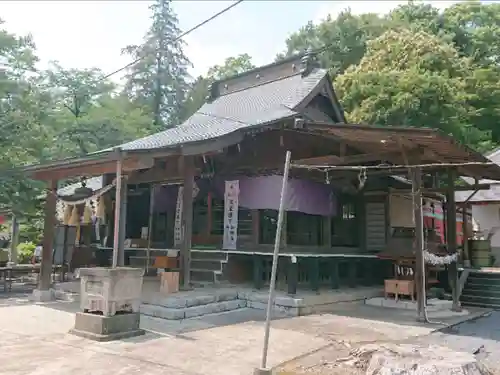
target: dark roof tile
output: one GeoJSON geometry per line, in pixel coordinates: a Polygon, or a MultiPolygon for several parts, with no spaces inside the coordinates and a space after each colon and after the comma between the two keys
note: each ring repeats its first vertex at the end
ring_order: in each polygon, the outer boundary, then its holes
{"type": "Polygon", "coordinates": [[[143,150],[172,147],[187,143],[212,139],[229,134],[233,132],[266,124],[299,114],[293,110],[305,100],[308,96],[321,82],[327,74],[326,70],[316,69],[309,74],[303,77],[300,73],[284,78],[220,96],[210,103],[204,104],[197,112],[181,125],[143,138],[126,143],[120,146],[124,150],[143,150]]]}

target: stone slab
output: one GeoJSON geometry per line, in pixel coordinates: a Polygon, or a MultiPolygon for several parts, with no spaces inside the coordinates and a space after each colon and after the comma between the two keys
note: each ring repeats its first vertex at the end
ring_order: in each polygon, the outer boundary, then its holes
{"type": "Polygon", "coordinates": [[[109,341],[132,337],[144,334],[143,330],[139,328],[140,322],[140,313],[132,313],[109,316],[105,316],[78,312],[75,316],[75,324],[74,328],[70,330],[70,333],[82,337],[98,341],[109,341]]]}
{"type": "Polygon", "coordinates": [[[53,289],[45,290],[34,289],[32,294],[31,299],[36,302],[46,302],[55,301],[55,293],[53,289]]]}
{"type": "MultiPolygon", "coordinates": [[[[379,297],[375,297],[366,300],[365,303],[370,306],[383,307],[395,309],[413,310],[416,311],[417,307],[417,302],[409,300],[396,300],[389,298],[379,297]]],[[[427,311],[429,312],[451,310],[452,306],[452,301],[435,299],[429,299],[427,302],[427,311]]]]}
{"type": "Polygon", "coordinates": [[[157,305],[145,304],[141,305],[140,312],[145,315],[170,320],[178,320],[206,315],[228,311],[239,309],[247,306],[247,302],[243,300],[228,300],[226,301],[209,303],[190,307],[180,308],[170,308],[157,305]]]}

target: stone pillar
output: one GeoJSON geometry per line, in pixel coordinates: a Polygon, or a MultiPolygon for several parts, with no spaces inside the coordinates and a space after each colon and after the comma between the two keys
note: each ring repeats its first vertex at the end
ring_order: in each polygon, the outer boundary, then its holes
{"type": "Polygon", "coordinates": [[[190,288],[191,280],[190,281],[191,249],[192,233],[193,211],[193,198],[194,176],[195,172],[194,159],[192,156],[183,156],[183,162],[182,169],[184,184],[183,192],[182,225],[182,240],[180,253],[181,255],[181,259],[183,279],[183,284],[184,288],[190,288]]]}
{"type": "Polygon", "coordinates": [[[56,213],[57,191],[57,181],[53,180],[50,181],[45,203],[44,231],[43,238],[43,245],[41,265],[38,289],[34,290],[33,294],[33,298],[38,301],[45,301],[53,299],[53,292],[51,289],[52,279],[51,281],[52,272],[53,248],[55,231],[56,213]]]}

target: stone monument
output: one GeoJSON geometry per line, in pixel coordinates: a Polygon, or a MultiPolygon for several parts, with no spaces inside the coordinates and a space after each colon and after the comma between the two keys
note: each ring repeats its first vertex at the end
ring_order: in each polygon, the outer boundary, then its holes
{"type": "Polygon", "coordinates": [[[139,308],[141,303],[141,295],[144,270],[139,268],[122,267],[112,268],[98,268],[80,268],[81,287],[80,296],[81,300],[80,305],[82,311],[76,314],[74,328],[69,332],[75,335],[98,341],[111,341],[141,335],[145,332],[139,328],[140,318],[139,308]]]}

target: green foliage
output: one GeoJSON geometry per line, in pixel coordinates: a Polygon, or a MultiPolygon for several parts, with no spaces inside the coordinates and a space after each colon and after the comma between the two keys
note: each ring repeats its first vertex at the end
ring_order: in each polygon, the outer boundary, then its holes
{"type": "Polygon", "coordinates": [[[32,242],[22,242],[24,243],[20,243],[17,247],[18,257],[18,262],[21,263],[25,264],[26,263],[30,263],[31,260],[34,254],[34,249],[35,251],[36,244],[32,242]]]}
{"type": "MultiPolygon", "coordinates": [[[[248,53],[227,58],[224,62],[209,69],[206,74],[193,80],[188,73],[190,63],[183,51],[183,41],[174,41],[181,33],[169,0],[155,0],[151,8],[151,24],[142,44],[125,47],[123,52],[136,62],[127,70],[125,86],[119,87],[98,68],[72,69],[53,62],[47,70],[39,71],[34,67],[38,60],[35,45],[31,37],[9,33],[0,21],[0,169],[0,209],[12,209],[21,222],[21,241],[35,241],[42,228],[42,214],[38,197],[43,193],[44,183],[33,181],[14,170],[21,165],[80,155],[117,145],[183,122],[203,105],[211,83],[255,68],[248,53]]],[[[412,1],[383,16],[371,13],[355,15],[348,8],[336,17],[328,16],[318,24],[308,23],[288,38],[279,59],[304,51],[308,48],[325,50],[318,56],[322,66],[331,72],[335,87],[349,121],[383,125],[423,126],[438,128],[480,151],[486,151],[500,143],[500,29],[500,4],[475,1],[452,4],[442,12],[430,4],[412,1]]]]}
{"type": "Polygon", "coordinates": [[[152,23],[144,39],[144,43],[140,45],[131,45],[124,48],[123,53],[131,56],[135,62],[128,70],[124,93],[141,107],[147,107],[152,114],[156,130],[161,130],[166,127],[177,126],[180,122],[179,113],[189,88],[189,79],[188,68],[192,65],[183,52],[184,42],[177,39],[181,32],[178,26],[178,19],[171,6],[171,0],[155,0],[150,7],[152,23]]]}

